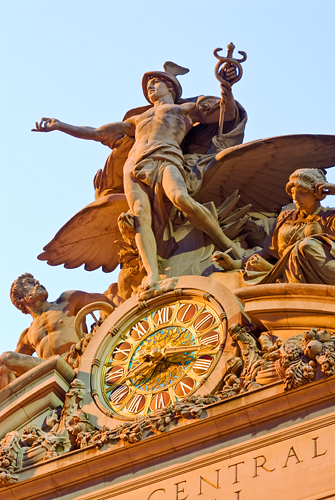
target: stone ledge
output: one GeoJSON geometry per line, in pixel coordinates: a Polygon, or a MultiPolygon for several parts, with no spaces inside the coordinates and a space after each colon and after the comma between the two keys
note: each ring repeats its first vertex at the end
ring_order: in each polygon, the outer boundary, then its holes
{"type": "Polygon", "coordinates": [[[40,415],[44,410],[48,411],[63,403],[70,384],[75,376],[74,370],[59,356],[55,356],[44,362],[18,378],[6,387],[0,391],[0,440],[7,433],[17,429],[21,426],[28,423],[36,416],[40,415]]]}
{"type": "Polygon", "coordinates": [[[335,286],[312,284],[279,283],[277,284],[257,285],[236,289],[234,292],[245,307],[245,312],[257,326],[262,330],[266,329],[271,333],[284,339],[314,327],[318,328],[335,329],[335,286]]]}
{"type": "MultiPolygon", "coordinates": [[[[222,457],[234,456],[266,445],[271,441],[281,440],[329,425],[334,421],[333,405],[335,388],[335,376],[299,388],[289,392],[283,392],[283,383],[276,383],[264,388],[220,402],[210,405],[199,420],[181,420],[176,426],[171,425],[170,430],[165,433],[152,436],[135,444],[124,443],[110,444],[99,450],[92,446],[81,450],[77,450],[18,472],[20,482],[7,488],[0,490],[0,500],[15,499],[39,500],[53,498],[52,494],[70,495],[77,488],[83,494],[88,493],[93,481],[103,489],[107,484],[114,484],[118,477],[140,467],[159,475],[157,464],[168,463],[182,452],[184,456],[197,450],[206,455],[196,460],[201,465],[211,463],[212,458],[208,450],[213,445],[222,447],[222,457]]],[[[180,469],[180,464],[174,466],[180,469]]]]}

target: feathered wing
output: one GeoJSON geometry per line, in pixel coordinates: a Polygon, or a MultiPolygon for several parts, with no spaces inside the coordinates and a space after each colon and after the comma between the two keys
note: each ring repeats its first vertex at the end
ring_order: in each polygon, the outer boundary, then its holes
{"type": "Polygon", "coordinates": [[[214,160],[209,163],[204,170],[202,186],[195,196],[196,200],[202,203],[213,201],[218,206],[238,188],[241,197],[238,206],[242,206],[251,203],[253,211],[279,212],[281,208],[292,200],[285,192],[285,188],[289,175],[298,168],[328,168],[335,165],[335,135],[290,135],[271,138],[255,141],[229,148],[217,154],[214,160]]]}
{"type": "Polygon", "coordinates": [[[38,256],[38,260],[46,260],[48,264],[54,266],[64,264],[64,267],[69,269],[78,267],[84,264],[86,270],[91,271],[102,267],[104,272],[111,272],[117,267],[118,263],[117,246],[113,243],[121,237],[117,222],[118,217],[120,213],[128,211],[128,205],[124,194],[110,194],[102,197],[88,205],[71,218],[57,233],[53,239],[44,247],[44,252],[38,256]]]}

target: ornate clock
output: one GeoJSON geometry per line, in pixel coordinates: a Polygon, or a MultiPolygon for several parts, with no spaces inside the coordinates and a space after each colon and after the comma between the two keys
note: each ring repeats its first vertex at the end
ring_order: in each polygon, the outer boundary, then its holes
{"type": "MultiPolygon", "coordinates": [[[[106,415],[128,420],[156,411],[184,398],[199,392],[210,376],[214,374],[224,348],[226,336],[226,315],[222,306],[209,293],[190,290],[177,290],[151,300],[145,304],[146,308],[141,310],[136,305],[109,329],[113,335],[106,335],[97,352],[91,368],[91,394],[96,405],[106,415]]],[[[220,374],[216,375],[215,386],[219,382],[220,374]]]]}

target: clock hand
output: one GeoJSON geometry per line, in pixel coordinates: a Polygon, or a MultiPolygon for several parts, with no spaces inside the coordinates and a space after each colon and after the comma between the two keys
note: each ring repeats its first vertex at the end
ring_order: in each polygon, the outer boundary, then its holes
{"type": "Polygon", "coordinates": [[[149,369],[156,365],[157,361],[153,360],[149,360],[151,361],[144,361],[130,370],[127,374],[127,375],[122,378],[118,383],[119,384],[131,379],[140,373],[143,375],[145,375],[149,369]]]}
{"type": "Polygon", "coordinates": [[[168,346],[162,349],[162,353],[164,357],[167,357],[172,356],[176,354],[190,353],[195,351],[200,352],[208,349],[207,345],[188,346],[184,346],[180,345],[182,346],[168,346]]]}
{"type": "Polygon", "coordinates": [[[122,383],[132,378],[140,373],[144,375],[160,361],[163,357],[161,352],[157,348],[153,348],[150,352],[140,351],[138,356],[145,359],[141,363],[130,370],[118,383],[122,383]]]}

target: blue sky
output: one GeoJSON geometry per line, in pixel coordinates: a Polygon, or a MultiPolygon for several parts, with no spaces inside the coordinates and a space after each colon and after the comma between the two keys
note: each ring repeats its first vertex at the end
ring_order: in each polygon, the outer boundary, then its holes
{"type": "MultiPolygon", "coordinates": [[[[94,199],[92,180],[97,170],[103,166],[110,150],[98,143],[78,140],[60,133],[39,134],[29,131],[42,116],[55,117],[70,124],[98,126],[121,119],[127,110],[146,103],[141,90],[141,79],[144,71],[161,70],[164,61],[171,60],[190,69],[190,73],[180,78],[184,97],[202,94],[219,95],[219,87],[214,75],[215,58],[212,51],[233,41],[237,49],[248,53],[242,80],[234,87],[234,95],[248,111],[249,118],[245,141],[287,134],[334,134],[335,26],[335,2],[331,0],[251,1],[192,1],[146,2],[131,0],[123,3],[112,0],[28,0],[1,0],[0,4],[1,42],[1,166],[2,170],[1,227],[2,240],[1,251],[2,272],[0,301],[2,324],[0,335],[0,351],[13,350],[22,330],[30,324],[31,318],[14,308],[9,299],[9,288],[14,279],[24,272],[32,272],[48,289],[50,300],[54,300],[65,290],[78,289],[103,292],[117,277],[116,273],[106,274],[99,270],[89,273],[80,268],[73,270],[50,266],[35,259],[43,247],[74,214],[94,199]]],[[[335,172],[328,176],[335,183],[335,172]]]]}

